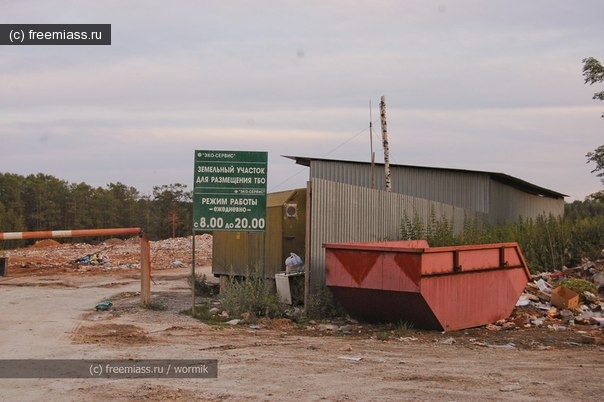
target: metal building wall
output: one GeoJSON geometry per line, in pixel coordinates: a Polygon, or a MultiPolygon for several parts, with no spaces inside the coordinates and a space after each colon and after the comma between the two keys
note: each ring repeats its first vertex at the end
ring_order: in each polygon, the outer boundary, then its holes
{"type": "MultiPolygon", "coordinates": [[[[479,172],[461,171],[442,169],[401,166],[391,166],[392,188],[393,192],[432,200],[484,213],[489,212],[489,190],[490,178],[488,174],[479,172]]],[[[371,188],[371,165],[364,163],[360,163],[318,160],[312,160],[310,166],[310,177],[334,181],[371,188]]],[[[376,165],[374,176],[377,189],[385,190],[385,178],[383,165],[376,165]]]]}
{"type": "Polygon", "coordinates": [[[258,269],[267,277],[273,277],[285,268],[285,260],[291,251],[304,256],[305,248],[306,222],[306,188],[267,194],[267,223],[265,232],[249,232],[215,231],[213,243],[212,274],[217,275],[246,275],[251,271],[258,269]],[[296,213],[289,217],[285,212],[285,205],[296,204],[297,208],[296,213]]]}
{"type": "Polygon", "coordinates": [[[337,182],[313,178],[311,182],[311,208],[310,233],[309,276],[310,292],[315,293],[325,282],[325,254],[322,243],[378,241],[399,239],[402,220],[405,213],[410,217],[417,215],[428,223],[433,212],[439,218],[443,216],[453,223],[457,230],[461,230],[465,218],[485,219],[486,215],[475,211],[416,197],[337,182]]]}
{"type": "Polygon", "coordinates": [[[563,198],[557,199],[535,195],[524,192],[502,183],[491,181],[490,198],[489,223],[496,224],[512,221],[516,221],[520,216],[524,219],[529,218],[535,219],[539,216],[548,216],[551,214],[555,216],[563,216],[565,202],[563,198]]]}

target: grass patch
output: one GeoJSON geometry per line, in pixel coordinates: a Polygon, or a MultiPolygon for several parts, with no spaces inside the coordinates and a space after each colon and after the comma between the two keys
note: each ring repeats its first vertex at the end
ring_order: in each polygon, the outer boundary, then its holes
{"type": "Polygon", "coordinates": [[[245,316],[247,321],[254,322],[260,317],[276,318],[284,316],[285,310],[285,306],[281,301],[275,289],[274,281],[263,277],[259,273],[251,271],[244,277],[240,277],[230,276],[226,286],[221,291],[219,297],[223,310],[228,312],[230,317],[240,317],[245,316]]]}
{"type": "Polygon", "coordinates": [[[162,311],[167,310],[167,306],[164,304],[160,302],[153,302],[142,304],[142,307],[148,310],[157,311],[162,311]]]}
{"type": "Polygon", "coordinates": [[[413,323],[405,321],[400,321],[395,327],[393,331],[394,336],[399,337],[406,337],[411,335],[416,331],[413,323]]]}
{"type": "Polygon", "coordinates": [[[346,315],[344,310],[341,306],[335,299],[332,293],[327,286],[323,285],[316,294],[311,296],[308,311],[310,319],[328,319],[342,317],[346,315]]]}
{"type": "Polygon", "coordinates": [[[386,330],[379,332],[376,336],[376,338],[381,341],[386,341],[390,339],[397,339],[401,338],[410,337],[414,335],[417,331],[414,327],[413,323],[405,321],[401,321],[396,324],[386,324],[386,330]]]}
{"type": "Polygon", "coordinates": [[[217,284],[209,283],[205,274],[200,275],[195,273],[195,279],[191,274],[187,279],[189,286],[195,285],[195,295],[203,297],[212,297],[218,295],[219,291],[219,287],[217,284]]]}
{"type": "Polygon", "coordinates": [[[582,294],[586,291],[597,294],[596,286],[591,282],[585,279],[573,278],[562,280],[558,285],[563,286],[571,290],[580,295],[580,299],[584,302],[586,301],[585,296],[582,294]]]}
{"type": "MultiPolygon", "coordinates": [[[[207,304],[201,304],[195,306],[195,313],[193,318],[197,319],[204,323],[211,325],[215,325],[223,323],[230,318],[225,318],[217,314],[210,312],[211,307],[207,304]]],[[[191,316],[192,308],[188,308],[179,312],[181,314],[191,316]]]]}

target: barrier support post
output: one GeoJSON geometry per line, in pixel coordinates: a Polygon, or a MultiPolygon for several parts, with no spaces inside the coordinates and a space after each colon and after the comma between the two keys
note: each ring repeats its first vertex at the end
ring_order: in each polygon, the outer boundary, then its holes
{"type": "Polygon", "coordinates": [[[141,249],[141,300],[144,305],[151,303],[151,295],[150,286],[151,280],[150,247],[149,240],[146,234],[144,233],[140,234],[141,241],[140,245],[141,249]]]}

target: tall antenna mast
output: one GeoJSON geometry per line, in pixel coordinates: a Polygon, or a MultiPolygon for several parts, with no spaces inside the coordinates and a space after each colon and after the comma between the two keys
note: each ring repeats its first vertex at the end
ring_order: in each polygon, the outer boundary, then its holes
{"type": "Polygon", "coordinates": [[[384,152],[384,160],[385,176],[386,192],[392,192],[391,175],[389,159],[389,146],[387,133],[386,112],[385,96],[381,96],[380,109],[381,122],[382,134],[382,140],[384,152]]]}
{"type": "Polygon", "coordinates": [[[371,163],[371,188],[374,189],[375,187],[375,154],[373,150],[373,143],[372,122],[372,118],[371,99],[369,102],[369,108],[370,120],[369,124],[370,132],[370,141],[371,163]]]}

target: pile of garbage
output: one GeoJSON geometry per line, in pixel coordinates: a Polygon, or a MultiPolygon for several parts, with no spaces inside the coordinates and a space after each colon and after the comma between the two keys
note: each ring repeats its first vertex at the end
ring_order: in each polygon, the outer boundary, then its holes
{"type": "Polygon", "coordinates": [[[521,316],[525,318],[524,327],[539,327],[546,326],[550,329],[558,331],[565,330],[578,325],[604,329],[604,304],[602,296],[604,289],[604,259],[594,262],[585,260],[580,266],[572,268],[564,268],[560,271],[540,273],[532,276],[532,280],[527,285],[516,305],[516,316],[521,316]]]}
{"type": "Polygon", "coordinates": [[[84,265],[92,265],[109,264],[110,261],[107,255],[103,253],[91,253],[93,254],[88,254],[75,260],[73,264],[84,265]]]}
{"type": "MultiPolygon", "coordinates": [[[[34,246],[9,250],[1,250],[7,262],[7,276],[36,274],[41,275],[59,272],[64,273],[104,272],[119,270],[137,270],[140,266],[140,240],[137,236],[126,239],[111,238],[99,244],[59,242],[52,239],[47,239],[36,242],[34,246]]],[[[151,257],[152,270],[170,269],[182,267],[190,267],[192,258],[192,236],[187,237],[150,241],[151,257]]],[[[199,267],[212,262],[212,246],[213,238],[211,234],[196,235],[195,253],[196,263],[199,267]]]]}

